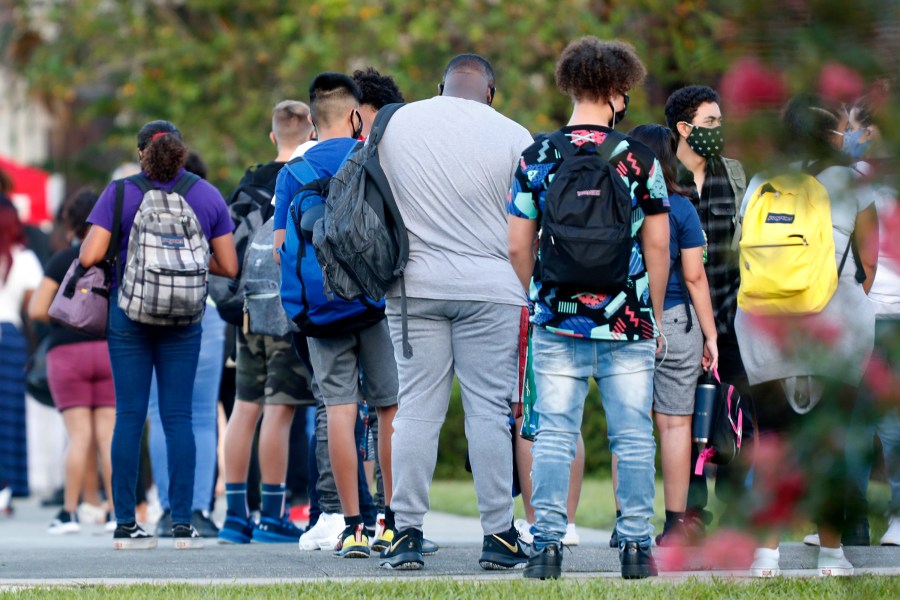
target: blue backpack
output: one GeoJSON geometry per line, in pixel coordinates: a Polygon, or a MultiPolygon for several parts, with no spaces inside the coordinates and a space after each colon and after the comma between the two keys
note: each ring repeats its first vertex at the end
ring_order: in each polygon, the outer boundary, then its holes
{"type": "Polygon", "coordinates": [[[290,205],[284,245],[279,251],[281,260],[281,300],[286,314],[298,327],[305,336],[316,338],[333,337],[362,330],[384,319],[384,300],[374,301],[365,297],[351,301],[344,300],[326,291],[322,272],[311,240],[314,223],[323,215],[330,177],[321,177],[314,167],[301,157],[290,162],[283,167],[301,186],[292,199],[290,205]]]}

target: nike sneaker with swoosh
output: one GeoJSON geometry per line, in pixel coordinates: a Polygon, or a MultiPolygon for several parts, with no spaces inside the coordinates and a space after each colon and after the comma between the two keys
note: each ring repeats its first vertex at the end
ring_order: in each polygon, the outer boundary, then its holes
{"type": "Polygon", "coordinates": [[[422,550],[422,531],[411,528],[395,532],[391,545],[381,552],[380,559],[380,567],[397,570],[420,570],[424,565],[422,550]]]}
{"type": "Polygon", "coordinates": [[[523,568],[529,557],[528,546],[520,541],[516,527],[511,527],[508,531],[501,533],[484,536],[482,552],[478,565],[487,570],[502,570],[514,568],[523,568]]]}

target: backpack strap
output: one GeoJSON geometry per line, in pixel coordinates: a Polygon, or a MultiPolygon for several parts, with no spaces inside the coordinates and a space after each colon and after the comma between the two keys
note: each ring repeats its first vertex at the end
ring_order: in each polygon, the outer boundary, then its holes
{"type": "Polygon", "coordinates": [[[401,107],[405,106],[405,103],[394,103],[386,105],[379,109],[373,122],[367,142],[375,146],[380,142],[388,123],[391,118],[401,107]]]}
{"type": "Polygon", "coordinates": [[[609,162],[611,159],[613,154],[618,147],[620,143],[626,139],[626,136],[614,130],[610,130],[602,144],[597,149],[597,153],[605,162],[609,162]]]}
{"type": "Polygon", "coordinates": [[[172,193],[175,193],[185,198],[187,193],[200,179],[199,175],[189,172],[185,172],[172,189],[172,193]]]}
{"type": "Polygon", "coordinates": [[[142,196],[148,192],[156,188],[148,177],[141,173],[125,178],[125,181],[129,181],[138,187],[142,195],[142,196]]]}
{"type": "Polygon", "coordinates": [[[563,160],[575,155],[577,151],[571,143],[567,135],[562,132],[562,130],[557,130],[548,136],[547,138],[560,154],[563,160]]]}
{"type": "Polygon", "coordinates": [[[120,179],[115,182],[115,199],[111,238],[105,259],[111,263],[116,262],[119,252],[119,248],[121,241],[121,230],[122,216],[124,204],[124,180],[120,179]]]}
{"type": "Polygon", "coordinates": [[[283,168],[303,186],[304,186],[320,178],[319,174],[313,166],[307,161],[301,157],[287,163],[283,168]]]}

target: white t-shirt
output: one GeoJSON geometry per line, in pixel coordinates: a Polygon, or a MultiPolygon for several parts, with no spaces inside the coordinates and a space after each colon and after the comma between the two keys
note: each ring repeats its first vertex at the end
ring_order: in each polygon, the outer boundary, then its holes
{"type": "MultiPolygon", "coordinates": [[[[409,234],[409,261],[405,273],[406,292],[409,297],[442,300],[478,301],[522,305],[526,302],[525,294],[508,258],[508,226],[507,197],[521,152],[534,141],[526,129],[485,104],[460,98],[440,96],[406,105],[392,117],[379,148],[381,162],[409,234]]],[[[388,297],[399,295],[399,286],[395,284],[388,297]]]]}
{"type": "Polygon", "coordinates": [[[35,290],[40,284],[43,276],[43,272],[40,262],[34,253],[30,250],[22,248],[13,248],[12,253],[12,266],[5,282],[0,279],[0,322],[6,322],[11,323],[17,327],[21,327],[21,313],[26,292],[35,290]]]}
{"type": "MultiPolygon", "coordinates": [[[[310,140],[305,142],[297,147],[292,154],[289,160],[293,160],[299,157],[304,155],[309,149],[316,145],[317,141],[315,140],[310,140]]],[[[276,198],[274,194],[270,203],[274,206],[276,202],[276,198]]]]}

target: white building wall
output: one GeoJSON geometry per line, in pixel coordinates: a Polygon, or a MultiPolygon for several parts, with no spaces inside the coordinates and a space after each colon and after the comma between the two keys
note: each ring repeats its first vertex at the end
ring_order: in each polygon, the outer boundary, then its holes
{"type": "Polygon", "coordinates": [[[27,96],[25,84],[7,68],[0,66],[0,154],[25,165],[40,166],[49,156],[49,134],[52,123],[50,116],[41,106],[27,96]]]}

